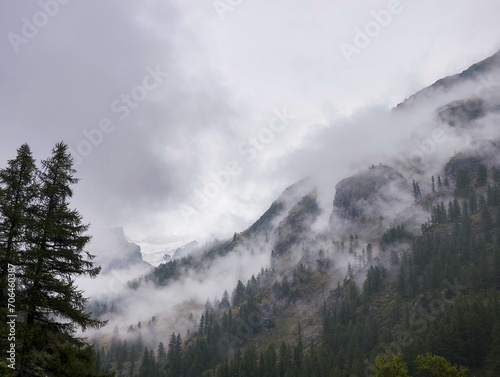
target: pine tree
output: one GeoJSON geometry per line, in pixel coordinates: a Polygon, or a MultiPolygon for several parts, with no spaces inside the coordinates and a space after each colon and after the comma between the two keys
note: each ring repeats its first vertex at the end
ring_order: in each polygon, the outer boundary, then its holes
{"type": "Polygon", "coordinates": [[[477,207],[477,199],[475,194],[473,193],[471,193],[469,197],[469,210],[471,214],[475,212],[478,208],[477,207]]]}
{"type": "Polygon", "coordinates": [[[483,164],[479,164],[477,170],[477,174],[476,185],[479,187],[481,187],[485,185],[487,181],[487,169],[485,165],[483,164]]]}
{"type": "Polygon", "coordinates": [[[368,262],[371,262],[373,257],[373,248],[371,243],[370,242],[367,246],[366,253],[367,251],[367,258],[368,262]]]}
{"type": "Polygon", "coordinates": [[[0,171],[0,289],[0,308],[6,308],[7,304],[5,292],[7,285],[7,272],[9,263],[17,266],[22,243],[25,241],[26,229],[30,210],[34,203],[33,203],[38,190],[36,182],[36,168],[35,163],[28,145],[24,144],[18,149],[16,159],[8,161],[8,167],[0,171]]]}
{"type": "Polygon", "coordinates": [[[164,346],[163,342],[160,342],[158,346],[157,353],[157,362],[160,367],[161,367],[165,366],[167,359],[166,351],[164,346]]]}
{"type": "Polygon", "coordinates": [[[490,350],[490,358],[492,366],[492,372],[491,376],[496,376],[500,375],[500,359],[497,357],[500,353],[500,321],[497,320],[493,327],[492,336],[492,340],[490,350]]]}
{"type": "Polygon", "coordinates": [[[455,198],[453,201],[453,207],[454,219],[457,220],[461,218],[461,210],[460,205],[457,199],[455,198]]]}
{"type": "Polygon", "coordinates": [[[494,181],[495,182],[499,182],[500,180],[500,169],[499,171],[496,167],[492,167],[492,178],[494,181]]]}
{"type": "Polygon", "coordinates": [[[39,174],[40,186],[35,205],[29,219],[30,227],[26,231],[26,248],[20,257],[19,263],[21,267],[19,302],[18,306],[25,315],[19,330],[20,347],[19,368],[20,375],[77,376],[86,376],[92,368],[93,360],[93,349],[80,338],[74,336],[77,327],[83,329],[103,327],[104,322],[92,319],[89,313],[84,312],[87,300],[75,284],[75,277],[84,275],[96,277],[101,267],[93,267],[92,256],[83,250],[91,238],[83,234],[88,230],[88,225],[82,224],[82,216],[75,210],[69,209],[69,201],[72,196],[71,186],[79,182],[74,176],[73,161],[65,144],[59,142],[52,151],[52,157],[42,162],[42,169],[39,174]]]}
{"type": "Polygon", "coordinates": [[[413,194],[415,202],[422,199],[422,196],[420,188],[418,183],[415,182],[415,180],[413,180],[413,194]]]}
{"type": "Polygon", "coordinates": [[[219,312],[226,312],[230,307],[229,295],[227,291],[228,290],[225,290],[219,306],[219,312]]]}
{"type": "Polygon", "coordinates": [[[150,354],[148,348],[146,347],[143,352],[143,354],[140,368],[139,369],[139,377],[148,377],[150,374],[152,365],[152,361],[150,358],[150,354]]]}
{"type": "Polygon", "coordinates": [[[435,185],[435,180],[433,175],[432,178],[432,193],[435,193],[436,192],[435,185]]]}
{"type": "Polygon", "coordinates": [[[458,196],[466,196],[469,192],[468,186],[470,182],[470,179],[466,171],[462,169],[459,169],[457,173],[456,180],[456,184],[455,195],[458,196]]]}
{"type": "Polygon", "coordinates": [[[486,240],[491,241],[491,237],[490,232],[493,228],[493,224],[490,213],[487,207],[484,207],[481,212],[481,227],[484,234],[486,240]]]}
{"type": "Polygon", "coordinates": [[[452,202],[450,201],[448,204],[448,211],[447,218],[449,222],[453,222],[455,219],[454,215],[453,206],[452,202]]]}
{"type": "Polygon", "coordinates": [[[493,251],[492,268],[492,275],[494,287],[495,289],[500,290],[500,246],[496,245],[493,251]]]}
{"type": "Polygon", "coordinates": [[[235,305],[236,305],[242,302],[245,298],[245,287],[243,284],[240,280],[238,280],[237,287],[233,290],[232,297],[232,304],[235,305]]]}
{"type": "Polygon", "coordinates": [[[241,363],[241,369],[247,373],[243,375],[247,376],[257,376],[257,353],[255,347],[251,342],[243,354],[243,355],[241,363]]]}
{"type": "Polygon", "coordinates": [[[293,357],[295,364],[299,370],[302,366],[302,359],[303,347],[302,332],[300,322],[298,322],[298,340],[297,344],[294,348],[293,353],[293,357]]]}

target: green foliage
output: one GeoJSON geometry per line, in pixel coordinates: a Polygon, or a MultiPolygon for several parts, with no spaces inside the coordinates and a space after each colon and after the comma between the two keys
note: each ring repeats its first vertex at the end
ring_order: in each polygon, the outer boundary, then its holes
{"type": "Polygon", "coordinates": [[[388,354],[376,357],[374,365],[370,369],[370,377],[409,377],[408,372],[408,368],[407,364],[402,361],[402,355],[392,356],[388,354]]]}
{"type": "Polygon", "coordinates": [[[458,367],[455,365],[453,365],[443,357],[434,355],[430,353],[423,355],[419,355],[416,359],[416,363],[418,367],[418,377],[468,377],[468,369],[464,367],[458,367]]]}
{"type": "Polygon", "coordinates": [[[466,197],[468,196],[471,191],[469,186],[470,182],[470,178],[466,171],[462,169],[459,169],[457,173],[456,180],[456,187],[454,192],[455,196],[466,197]]]}
{"type": "Polygon", "coordinates": [[[8,264],[17,265],[22,251],[21,246],[26,240],[26,236],[28,232],[28,227],[32,227],[30,223],[30,214],[35,204],[36,195],[39,190],[39,186],[37,182],[37,170],[29,146],[25,144],[18,149],[16,158],[8,162],[8,167],[0,171],[0,288],[0,307],[7,308],[6,292],[8,264]]]}
{"type": "MultiPolygon", "coordinates": [[[[330,270],[322,271],[322,266],[317,264],[319,272],[313,274],[310,268],[316,266],[318,250],[312,252],[313,257],[296,266],[285,278],[271,272],[253,277],[245,284],[239,281],[232,296],[233,308],[229,303],[229,294],[225,293],[221,302],[208,305],[184,344],[178,340],[179,336],[172,335],[163,366],[158,355],[153,376],[216,377],[245,376],[294,377],[362,376],[371,368],[372,375],[403,376],[464,375],[466,368],[456,367],[452,363],[482,370],[496,376],[500,368],[498,357],[500,310],[500,248],[496,239],[499,231],[498,186],[486,188],[476,197],[472,192],[471,183],[477,178],[459,173],[456,193],[464,196],[463,201],[453,197],[447,204],[440,203],[432,209],[432,230],[422,236],[414,236],[406,232],[403,225],[388,230],[380,240],[371,239],[386,245],[403,239],[411,245],[406,251],[393,246],[390,251],[397,251],[397,269],[385,271],[382,265],[391,258],[382,252],[372,267],[373,250],[372,243],[367,246],[368,265],[361,258],[349,267],[348,275],[326,297],[321,316],[323,331],[321,337],[314,337],[314,344],[305,341],[306,336],[311,339],[311,328],[317,319],[312,316],[303,322],[307,328],[298,328],[297,338],[284,342],[278,347],[269,342],[282,327],[295,306],[300,307],[313,289],[318,289],[330,270]],[[367,271],[362,293],[354,281],[359,282],[359,271],[367,271]],[[398,356],[376,356],[388,351],[402,354],[398,356]],[[428,351],[440,356],[428,356],[428,351]]],[[[125,363],[122,371],[132,376],[151,358],[151,351],[145,354],[143,344],[125,357],[136,365],[127,369],[129,364],[125,363]]],[[[352,235],[344,246],[339,242],[338,251],[356,249],[357,238],[352,235]]],[[[108,352],[100,352],[102,365],[115,365],[116,359],[108,352]]],[[[176,266],[171,269],[172,276],[183,271],[176,266]]],[[[443,185],[438,175],[437,186],[440,190],[443,185]]],[[[273,260],[281,257],[274,253],[273,260]]]]}
{"type": "Polygon", "coordinates": [[[0,376],[7,377],[14,377],[16,371],[8,367],[6,363],[2,361],[1,363],[0,361],[0,376]]]}
{"type": "Polygon", "coordinates": [[[372,295],[380,290],[383,278],[385,277],[385,270],[383,267],[375,266],[370,266],[367,273],[367,277],[363,285],[363,293],[367,296],[372,295]]]}
{"type": "Polygon", "coordinates": [[[53,148],[51,157],[42,161],[40,170],[36,167],[28,146],[24,145],[19,148],[17,158],[8,162],[7,168],[0,171],[0,251],[2,258],[2,293],[5,289],[4,268],[8,262],[16,266],[16,311],[18,315],[16,341],[18,350],[16,364],[19,375],[40,376],[89,376],[94,367],[94,350],[80,338],[75,336],[76,329],[100,328],[104,323],[91,318],[90,314],[85,311],[87,300],[75,284],[75,277],[84,275],[95,277],[100,271],[100,267],[93,267],[92,258],[84,249],[91,238],[85,234],[88,228],[77,211],[69,208],[73,185],[79,181],[74,177],[73,161],[64,143],[59,143],[53,148]]]}
{"type": "Polygon", "coordinates": [[[231,302],[232,300],[232,305],[237,305],[243,301],[246,297],[246,292],[245,287],[242,282],[239,279],[236,287],[233,291],[232,296],[231,302]]]}
{"type": "Polygon", "coordinates": [[[413,233],[410,232],[405,229],[405,225],[402,224],[395,227],[391,228],[382,234],[381,239],[380,243],[382,247],[389,244],[399,241],[411,241],[414,237],[413,233]]]}

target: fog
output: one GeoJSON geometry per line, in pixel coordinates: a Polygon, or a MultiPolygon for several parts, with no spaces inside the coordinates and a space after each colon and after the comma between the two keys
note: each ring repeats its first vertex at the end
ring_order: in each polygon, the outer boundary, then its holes
{"type": "Polygon", "coordinates": [[[404,129],[383,116],[371,119],[373,113],[382,114],[418,90],[447,75],[456,73],[499,50],[498,2],[491,0],[471,1],[400,1],[386,26],[361,49],[347,59],[340,46],[355,43],[357,32],[388,10],[388,1],[310,1],[244,2],[221,15],[210,2],[152,1],[140,4],[91,1],[62,4],[45,25],[30,33],[28,24],[41,9],[39,3],[4,3],[0,18],[2,60],[0,98],[3,105],[0,121],[0,160],[12,158],[18,146],[27,141],[37,157],[45,158],[56,141],[65,140],[75,153],[80,184],[75,188],[75,204],[95,231],[122,225],[133,240],[157,236],[179,236],[195,239],[223,238],[250,225],[288,185],[308,174],[312,165],[296,156],[312,156],[315,149],[335,149],[335,160],[325,159],[334,181],[363,165],[363,155],[391,148],[393,141],[407,137],[404,129]],[[194,206],[197,191],[214,182],[211,174],[224,171],[230,161],[237,161],[241,171],[202,208],[194,206]],[[284,109],[295,117],[266,144],[261,143],[254,158],[240,148],[256,136],[284,109]],[[192,206],[197,212],[186,221],[178,206],[192,206]],[[108,132],[98,136],[99,126],[108,132]],[[144,94],[143,83],[150,89],[144,94]],[[138,101],[125,98],[135,95],[138,101]]]}
{"type": "MultiPolygon", "coordinates": [[[[411,189],[407,192],[390,183],[378,189],[382,194],[361,203],[368,220],[361,225],[344,217],[333,206],[336,185],[345,178],[382,164],[395,168],[408,182],[417,181],[426,195],[430,190],[431,176],[443,175],[442,167],[455,153],[472,148],[482,139],[497,138],[499,72],[488,72],[472,81],[421,93],[405,109],[392,110],[401,101],[444,76],[456,74],[500,49],[499,2],[492,0],[401,1],[381,31],[353,54],[346,54],[342,46],[355,46],[359,32],[388,9],[388,1],[312,1],[243,2],[221,15],[209,1],[150,1],[137,4],[89,0],[61,5],[45,26],[25,35],[40,7],[39,3],[10,2],[1,6],[0,29],[3,33],[0,102],[3,106],[0,121],[0,157],[4,164],[24,141],[29,143],[38,160],[46,158],[55,142],[64,140],[71,148],[81,182],[76,186],[73,204],[90,224],[95,242],[88,247],[104,270],[96,280],[81,279],[78,284],[92,300],[114,302],[116,311],[104,315],[110,322],[101,332],[108,335],[117,324],[123,335],[127,327],[156,317],[162,334],[187,331],[189,312],[198,320],[207,299],[221,298],[225,289],[230,295],[238,280],[244,283],[263,268],[272,268],[271,253],[281,230],[286,231],[286,215],[307,193],[314,195],[319,212],[305,217],[300,242],[289,247],[286,263],[275,267],[288,279],[295,263],[313,263],[319,250],[326,251],[337,272],[329,282],[333,286],[346,276],[348,264],[360,269],[359,254],[380,232],[404,222],[416,233],[429,214],[413,203],[411,189]],[[240,241],[231,252],[161,288],[145,281],[133,290],[127,285],[152,269],[138,259],[137,249],[123,239],[110,243],[99,239],[99,233],[121,226],[128,240],[166,239],[205,242],[227,239],[253,225],[287,187],[308,176],[293,193],[283,196],[284,210],[274,218],[268,231],[240,241]],[[437,109],[455,100],[480,98],[492,112],[472,122],[475,127],[451,126],[441,120],[437,109]],[[359,237],[355,255],[340,254],[334,247],[354,233],[359,237]]],[[[195,252],[194,257],[211,249],[209,245],[195,252]]]]}
{"type": "MultiPolygon", "coordinates": [[[[324,128],[304,141],[304,147],[292,154],[290,160],[298,177],[308,176],[274,199],[283,204],[283,210],[273,217],[268,228],[247,237],[224,256],[210,261],[199,270],[185,269],[180,278],[163,287],[156,286],[151,282],[141,283],[137,289],[130,289],[126,283],[138,277],[137,269],[116,269],[84,287],[92,299],[115,302],[117,312],[105,314],[110,323],[99,334],[108,334],[116,325],[124,332],[128,326],[148,322],[155,316],[157,334],[184,333],[194,325],[186,320],[191,313],[197,321],[204,310],[207,300],[221,299],[224,289],[231,293],[239,279],[244,283],[263,269],[275,269],[278,273],[277,280],[290,279],[294,266],[301,263],[315,270],[319,250],[323,250],[335,269],[327,289],[332,289],[348,275],[348,265],[356,271],[367,268],[365,256],[366,245],[375,240],[388,228],[405,223],[407,230],[418,234],[422,223],[428,220],[430,214],[414,201],[411,188],[412,179],[420,184],[424,196],[431,191],[431,176],[444,175],[443,166],[458,152],[486,154],[490,159],[499,159],[498,155],[481,147],[478,153],[481,140],[498,140],[497,124],[500,119],[496,102],[496,86],[482,96],[477,96],[477,82],[458,87],[456,93],[426,93],[416,106],[403,111],[389,111],[380,107],[371,108],[336,123],[334,127],[324,128]],[[356,203],[363,208],[364,221],[349,220],[333,206],[335,187],[342,178],[364,173],[381,165],[395,168],[404,178],[406,187],[397,181],[389,182],[380,187],[373,198],[356,203]],[[302,198],[307,195],[314,197],[319,209],[317,213],[307,215],[301,220],[307,229],[300,234],[300,240],[289,247],[285,256],[272,263],[271,251],[287,234],[286,222],[288,216],[302,198]],[[480,97],[487,109],[494,110],[464,126],[451,126],[441,120],[436,110],[450,101],[480,97]],[[343,241],[347,247],[350,235],[356,235],[357,239],[352,253],[339,252],[338,245],[343,241]],[[358,152],[348,159],[342,152],[349,146],[358,152]],[[343,168],[335,169],[330,168],[340,158],[343,168]]],[[[195,259],[212,249],[220,250],[226,241],[219,241],[199,249],[192,254],[195,259]]],[[[374,244],[374,263],[388,263],[388,253],[380,254],[377,244],[374,244]]],[[[390,248],[400,255],[410,246],[402,244],[390,248]]],[[[357,274],[357,283],[362,284],[364,274],[357,274]]],[[[158,342],[158,336],[150,335],[150,342],[158,342]]],[[[236,237],[246,229],[237,229],[236,237]]]]}

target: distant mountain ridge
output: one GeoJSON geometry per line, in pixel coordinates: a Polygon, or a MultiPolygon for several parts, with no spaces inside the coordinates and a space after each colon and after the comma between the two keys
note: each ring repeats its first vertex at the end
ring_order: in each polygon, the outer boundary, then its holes
{"type": "Polygon", "coordinates": [[[101,266],[103,275],[113,270],[128,268],[132,267],[141,268],[150,268],[151,266],[142,259],[141,250],[139,245],[130,242],[126,239],[123,227],[118,227],[98,234],[93,237],[89,248],[92,254],[96,254],[95,263],[101,266]]]}
{"type": "Polygon", "coordinates": [[[408,109],[417,105],[426,98],[439,91],[445,92],[451,90],[458,85],[468,81],[474,81],[495,70],[500,69],[500,50],[493,55],[471,66],[462,72],[461,73],[445,77],[437,81],[433,84],[418,91],[402,102],[397,105],[394,109],[397,110],[401,110],[408,109]]]}

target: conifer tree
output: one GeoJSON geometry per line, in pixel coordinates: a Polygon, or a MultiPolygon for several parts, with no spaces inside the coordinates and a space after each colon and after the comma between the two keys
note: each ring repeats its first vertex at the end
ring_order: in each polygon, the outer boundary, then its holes
{"type": "Polygon", "coordinates": [[[370,242],[367,246],[366,253],[367,251],[367,258],[368,262],[371,262],[373,257],[373,247],[371,243],[370,242]]]}
{"type": "Polygon", "coordinates": [[[471,214],[475,212],[477,209],[477,199],[475,194],[473,193],[471,193],[469,197],[469,210],[471,214]]]}
{"type": "Polygon", "coordinates": [[[420,188],[418,183],[415,182],[415,180],[413,180],[413,194],[415,202],[422,199],[422,196],[420,188]]]}
{"type": "Polygon", "coordinates": [[[477,170],[477,174],[476,185],[479,187],[481,187],[485,185],[487,181],[487,169],[485,165],[483,164],[479,164],[477,170]]]}
{"type": "Polygon", "coordinates": [[[71,186],[79,182],[74,176],[73,161],[64,143],[57,143],[49,159],[42,161],[42,168],[39,174],[39,188],[35,203],[29,213],[28,225],[24,231],[25,247],[19,257],[20,274],[19,281],[19,301],[18,306],[23,315],[19,327],[19,376],[87,376],[93,367],[93,349],[84,340],[75,336],[76,329],[100,328],[105,323],[94,319],[85,310],[86,299],[75,284],[75,277],[84,275],[96,277],[101,267],[94,267],[92,261],[93,257],[84,250],[91,237],[84,235],[89,226],[83,224],[81,215],[75,210],[69,208],[72,191],[71,186]]]}
{"type": "Polygon", "coordinates": [[[496,245],[493,251],[492,268],[492,275],[494,287],[495,289],[500,290],[500,246],[496,245]]]}
{"type": "Polygon", "coordinates": [[[490,213],[487,207],[484,207],[481,212],[481,227],[484,234],[486,240],[491,241],[491,237],[490,232],[493,228],[493,224],[490,213]]]}
{"type": "Polygon", "coordinates": [[[302,332],[300,322],[298,322],[298,340],[297,344],[294,348],[293,353],[293,358],[298,369],[300,369],[302,365],[302,357],[303,347],[302,332]]]}
{"type": "Polygon", "coordinates": [[[232,304],[235,305],[236,305],[242,302],[245,298],[245,287],[243,284],[240,280],[238,280],[237,287],[233,290],[232,297],[232,304]]]}
{"type": "Polygon", "coordinates": [[[163,342],[160,342],[158,346],[157,353],[157,362],[160,367],[162,367],[166,364],[167,358],[166,351],[163,342]]]}
{"type": "Polygon", "coordinates": [[[466,196],[469,192],[468,187],[470,180],[470,179],[466,171],[462,169],[459,169],[457,173],[456,180],[456,184],[455,195],[458,196],[466,196]]]}
{"type": "Polygon", "coordinates": [[[9,264],[17,265],[19,261],[19,254],[26,235],[26,230],[30,210],[34,203],[35,197],[38,191],[36,180],[36,171],[35,161],[32,156],[31,151],[28,145],[24,144],[18,149],[16,158],[8,162],[8,167],[0,171],[0,285],[1,289],[0,294],[0,308],[7,308],[5,297],[7,270],[9,264]]]}

